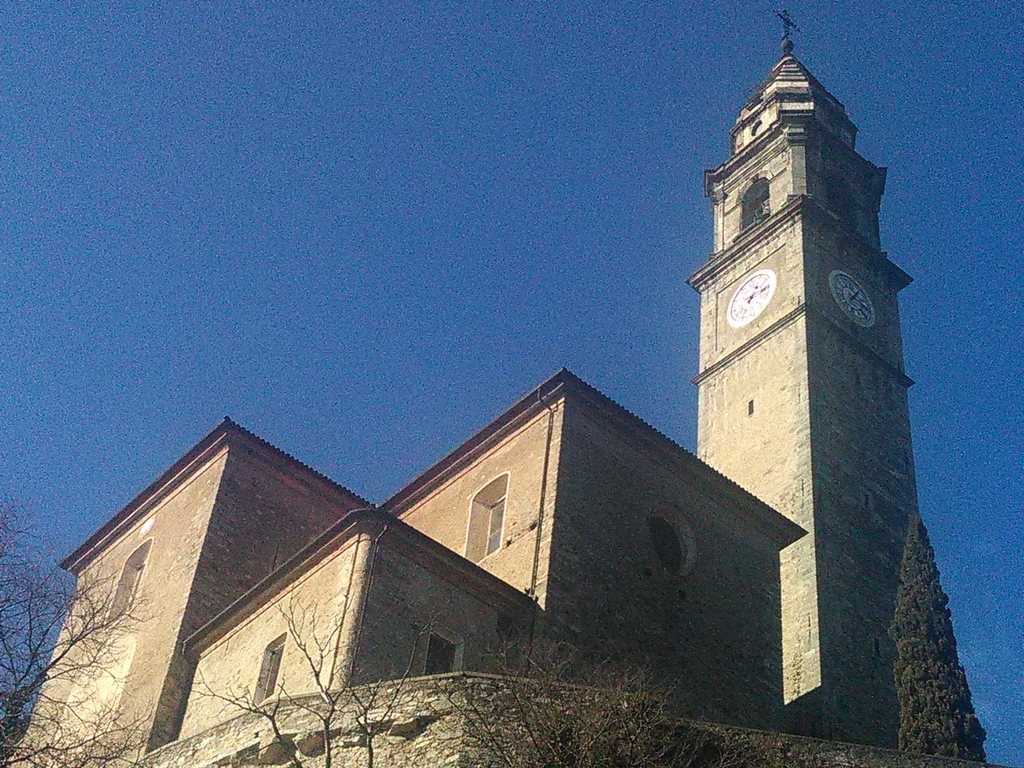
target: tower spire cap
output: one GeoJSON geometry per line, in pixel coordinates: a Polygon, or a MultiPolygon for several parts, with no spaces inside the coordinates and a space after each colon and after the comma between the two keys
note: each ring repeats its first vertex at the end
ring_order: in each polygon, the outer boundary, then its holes
{"type": "Polygon", "coordinates": [[[775,15],[781,20],[783,27],[781,46],[784,56],[792,54],[794,47],[791,35],[792,31],[801,31],[795,23],[786,9],[774,11],[775,15]]]}
{"type": "MultiPolygon", "coordinates": [[[[791,38],[783,37],[783,54],[775,63],[766,78],[747,98],[730,132],[732,154],[736,155],[778,127],[815,124],[837,138],[852,150],[855,144],[856,128],[846,114],[843,106],[807,69],[792,53],[791,38]]],[[[798,133],[788,132],[794,138],[798,133]]]]}

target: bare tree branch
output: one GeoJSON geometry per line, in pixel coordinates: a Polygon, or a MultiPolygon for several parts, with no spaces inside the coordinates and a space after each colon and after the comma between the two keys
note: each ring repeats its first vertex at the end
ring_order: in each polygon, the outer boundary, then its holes
{"type": "Polygon", "coordinates": [[[0,768],[80,768],[130,765],[143,746],[140,724],[120,710],[118,693],[123,682],[117,673],[137,621],[137,605],[126,605],[120,610],[111,610],[112,584],[102,579],[80,578],[76,584],[54,567],[44,566],[12,502],[0,502],[0,768]]]}
{"type": "MultiPolygon", "coordinates": [[[[340,615],[327,620],[320,614],[316,604],[305,604],[294,597],[279,608],[287,629],[287,642],[298,650],[309,687],[281,675],[272,694],[257,702],[253,691],[247,688],[224,690],[205,678],[200,670],[193,688],[197,695],[221,702],[237,713],[255,715],[267,723],[273,735],[273,742],[265,748],[280,750],[286,762],[294,768],[306,768],[313,760],[319,768],[333,768],[335,741],[349,723],[358,736],[359,745],[366,751],[368,768],[374,767],[376,738],[390,730],[396,710],[403,701],[404,684],[412,674],[416,648],[411,649],[407,664],[399,677],[355,685],[358,675],[338,675],[335,667],[344,616],[340,615]],[[297,724],[296,712],[312,717],[319,734],[315,741],[295,738],[301,735],[291,728],[297,724]]],[[[418,635],[418,639],[431,629],[429,624],[418,635]]]]}
{"type": "Polygon", "coordinates": [[[474,742],[485,764],[507,768],[641,768],[731,768],[748,764],[747,752],[726,737],[675,716],[670,707],[670,696],[641,671],[623,671],[600,665],[582,669],[571,650],[558,646],[542,651],[536,650],[507,665],[491,686],[449,680],[443,689],[453,708],[462,715],[468,739],[474,742]]]}

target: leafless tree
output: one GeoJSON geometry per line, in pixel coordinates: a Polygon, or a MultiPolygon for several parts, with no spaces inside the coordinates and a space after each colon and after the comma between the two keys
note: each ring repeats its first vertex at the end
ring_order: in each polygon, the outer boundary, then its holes
{"type": "Polygon", "coordinates": [[[741,749],[727,737],[673,714],[668,693],[645,672],[616,670],[612,665],[582,666],[571,649],[555,647],[514,655],[514,661],[492,685],[456,680],[446,682],[446,693],[451,704],[464,718],[467,735],[475,742],[479,759],[489,766],[509,768],[724,768],[747,764],[741,749]]]}
{"type": "Polygon", "coordinates": [[[77,584],[54,566],[47,565],[25,528],[14,504],[0,501],[0,768],[76,768],[130,765],[142,746],[141,730],[136,722],[121,714],[114,695],[95,695],[98,691],[115,694],[121,682],[115,673],[126,641],[136,621],[131,601],[114,607],[111,583],[96,579],[80,579],[77,584]]]}
{"type": "Polygon", "coordinates": [[[336,751],[339,745],[362,747],[365,751],[367,768],[374,768],[377,737],[392,731],[396,709],[402,704],[405,684],[411,674],[415,651],[411,652],[407,665],[394,676],[371,683],[355,684],[357,669],[342,670],[335,667],[341,637],[343,615],[325,620],[314,605],[293,599],[279,609],[285,621],[287,641],[298,649],[306,682],[294,691],[295,683],[283,676],[273,684],[273,691],[262,697],[253,689],[222,690],[199,674],[194,689],[200,695],[220,701],[236,712],[254,715],[269,725],[273,738],[265,748],[274,755],[264,754],[262,758],[288,764],[295,768],[305,768],[315,759],[318,768],[332,768],[336,763],[336,751]],[[307,724],[311,721],[316,725],[311,731],[307,724]]]}

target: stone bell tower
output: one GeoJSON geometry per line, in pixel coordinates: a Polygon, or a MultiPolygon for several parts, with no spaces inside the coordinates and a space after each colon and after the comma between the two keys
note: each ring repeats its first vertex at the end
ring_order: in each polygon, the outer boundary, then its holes
{"type": "Polygon", "coordinates": [[[917,507],[907,396],[910,381],[904,373],[897,294],[911,279],[880,250],[878,214],[886,172],[855,152],[856,129],[842,106],[792,54],[792,42],[786,39],[782,57],[740,111],[731,133],[731,155],[721,166],[705,173],[705,193],[713,201],[714,249],[708,261],[688,281],[701,295],[698,449],[701,458],[805,528],[810,534],[781,552],[784,696],[790,730],[809,735],[895,747],[899,715],[892,674],[895,651],[888,637],[907,518],[917,507]]]}

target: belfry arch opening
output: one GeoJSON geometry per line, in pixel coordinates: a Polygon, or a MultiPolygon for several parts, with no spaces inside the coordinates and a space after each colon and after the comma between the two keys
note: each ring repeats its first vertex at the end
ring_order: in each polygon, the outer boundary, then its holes
{"type": "Polygon", "coordinates": [[[770,203],[769,184],[766,178],[758,178],[753,181],[743,196],[741,203],[741,229],[745,229],[766,219],[770,213],[770,203]]]}

